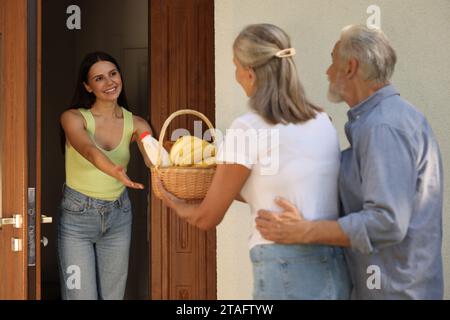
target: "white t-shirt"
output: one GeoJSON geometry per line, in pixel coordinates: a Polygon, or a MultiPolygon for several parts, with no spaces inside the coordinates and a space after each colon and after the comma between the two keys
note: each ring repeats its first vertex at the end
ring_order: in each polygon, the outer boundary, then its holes
{"type": "Polygon", "coordinates": [[[249,112],[235,120],[227,131],[223,142],[219,147],[216,159],[218,163],[231,163],[240,164],[252,170],[240,193],[250,206],[253,223],[253,230],[249,240],[250,249],[255,245],[273,243],[262,237],[255,227],[256,212],[260,209],[264,209],[281,212],[283,210],[274,203],[274,199],[279,196],[284,198],[295,204],[307,220],[334,220],[338,218],[338,177],[340,161],[340,151],[337,133],[327,114],[319,113],[316,118],[302,124],[270,125],[260,116],[254,112],[249,112]]]}

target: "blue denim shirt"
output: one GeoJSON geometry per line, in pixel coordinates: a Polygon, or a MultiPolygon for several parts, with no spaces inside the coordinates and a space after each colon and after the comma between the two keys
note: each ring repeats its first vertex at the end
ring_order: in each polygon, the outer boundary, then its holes
{"type": "Polygon", "coordinates": [[[354,286],[352,297],[356,299],[443,299],[443,280],[441,248],[442,237],[443,179],[442,163],[438,144],[430,126],[424,116],[400,96],[391,84],[381,89],[348,112],[348,121],[345,127],[346,134],[351,146],[342,153],[339,181],[340,195],[343,214],[338,222],[351,241],[351,248],[346,249],[346,256],[354,286]]]}

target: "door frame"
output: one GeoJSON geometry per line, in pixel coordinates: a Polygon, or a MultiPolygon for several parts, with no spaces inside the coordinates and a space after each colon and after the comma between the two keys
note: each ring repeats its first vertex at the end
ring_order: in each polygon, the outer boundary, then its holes
{"type": "MultiPolygon", "coordinates": [[[[157,138],[164,121],[174,112],[180,109],[191,108],[202,112],[214,125],[215,121],[215,73],[214,44],[214,0],[150,0],[149,12],[150,22],[150,87],[149,102],[152,128],[157,129],[154,134],[157,138]]],[[[163,205],[159,199],[151,194],[151,290],[153,299],[217,299],[216,230],[202,231],[190,225],[179,217],[171,210],[163,205]]],[[[176,128],[187,128],[193,134],[193,120],[200,120],[192,117],[177,117],[169,127],[169,133],[176,128]]]]}
{"type": "Polygon", "coordinates": [[[29,260],[33,252],[29,251],[28,280],[28,300],[41,300],[41,294],[41,222],[41,128],[41,89],[42,69],[41,65],[42,49],[42,0],[27,0],[27,4],[28,24],[27,28],[28,56],[27,120],[28,152],[28,188],[33,188],[35,192],[27,196],[34,196],[34,199],[28,199],[28,224],[29,244],[30,250],[34,250],[34,262],[29,260]]]}
{"type": "MultiPolygon", "coordinates": [[[[19,6],[25,12],[20,18],[25,20],[23,24],[24,43],[17,42],[16,46],[24,46],[27,53],[23,58],[28,71],[17,76],[19,82],[24,82],[27,88],[22,97],[18,96],[16,101],[24,100],[25,106],[20,132],[9,133],[15,135],[14,141],[22,141],[24,150],[15,156],[19,161],[18,166],[22,168],[20,179],[25,183],[20,199],[14,198],[12,202],[17,202],[23,209],[23,229],[18,231],[23,239],[23,254],[20,259],[25,271],[21,277],[23,293],[13,298],[20,299],[41,299],[41,252],[40,248],[41,228],[41,143],[42,35],[42,0],[5,0],[11,6],[19,6]],[[34,187],[36,191],[34,237],[36,265],[27,270],[28,242],[28,218],[27,187],[34,187]]],[[[149,285],[152,299],[216,299],[216,230],[205,232],[189,226],[166,208],[154,196],[150,194],[149,207],[151,217],[150,238],[152,242],[150,246],[150,281],[149,285]],[[177,258],[186,254],[182,246],[174,240],[181,233],[187,239],[191,239],[194,274],[184,273],[184,266],[177,263],[177,258]]],[[[172,20],[172,28],[184,28],[183,22],[192,21],[196,27],[186,32],[184,40],[189,44],[192,39],[197,42],[192,45],[191,50],[200,42],[201,46],[198,52],[202,63],[194,77],[186,80],[191,82],[185,84],[199,100],[198,109],[214,122],[215,118],[214,81],[214,0],[149,0],[150,31],[149,36],[151,41],[155,41],[156,27],[164,29],[168,26],[168,19],[183,10],[182,15],[188,20],[179,22],[172,20]],[[158,20],[161,25],[155,24],[154,8],[164,11],[163,19],[158,20]],[[205,34],[200,30],[208,30],[205,34]]],[[[150,83],[149,100],[150,114],[157,116],[151,120],[154,127],[159,128],[170,113],[187,105],[177,105],[159,104],[167,95],[168,86],[162,92],[150,83]]],[[[167,55],[175,53],[161,41],[157,52],[150,41],[149,60],[149,73],[153,76],[157,63],[163,61],[168,62],[167,55]]],[[[176,53],[178,63],[187,61],[195,56],[196,51],[183,52],[180,48],[176,53]]],[[[165,68],[166,75],[155,74],[170,81],[176,77],[176,72],[169,73],[165,68]]],[[[174,100],[181,99],[175,91],[170,93],[175,95],[174,100]]]]}

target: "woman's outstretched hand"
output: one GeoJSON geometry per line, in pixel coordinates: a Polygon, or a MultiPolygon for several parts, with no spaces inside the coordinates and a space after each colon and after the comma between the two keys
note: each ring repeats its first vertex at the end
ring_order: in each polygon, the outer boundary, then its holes
{"type": "Polygon", "coordinates": [[[118,165],[114,168],[115,172],[115,177],[120,181],[127,187],[133,188],[136,189],[144,189],[144,185],[139,183],[133,182],[128,176],[125,171],[124,167],[118,165]]]}

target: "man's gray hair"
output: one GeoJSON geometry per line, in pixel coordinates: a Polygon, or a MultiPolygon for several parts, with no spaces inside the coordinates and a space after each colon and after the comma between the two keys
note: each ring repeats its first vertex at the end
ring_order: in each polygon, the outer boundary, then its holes
{"type": "Polygon", "coordinates": [[[351,58],[356,59],[359,63],[362,74],[365,80],[371,81],[382,84],[388,82],[393,75],[397,58],[395,51],[390,44],[388,39],[384,33],[379,29],[375,28],[369,28],[363,25],[351,25],[344,28],[341,33],[339,51],[341,59],[346,61],[351,58]]]}

